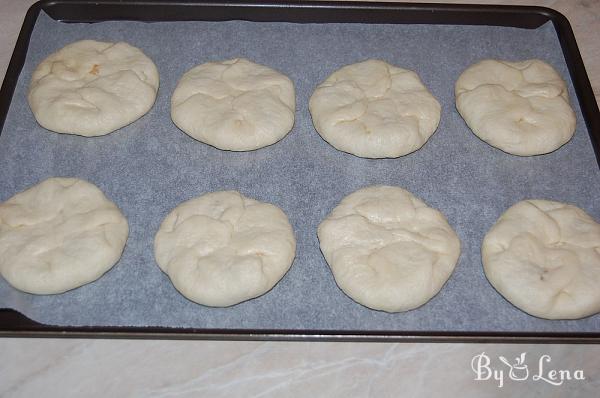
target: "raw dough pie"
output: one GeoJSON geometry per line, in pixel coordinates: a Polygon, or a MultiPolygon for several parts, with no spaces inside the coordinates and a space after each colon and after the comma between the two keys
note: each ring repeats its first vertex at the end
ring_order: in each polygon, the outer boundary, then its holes
{"type": "Polygon", "coordinates": [[[582,210],[572,205],[546,200],[526,200],[517,203],[507,210],[485,236],[482,246],[482,261],[487,278],[497,291],[517,307],[534,316],[551,319],[575,319],[584,317],[600,312],[600,225],[582,210]]]}
{"type": "Polygon", "coordinates": [[[369,60],[346,66],[336,71],[317,87],[310,100],[310,112],[316,129],[323,139],[339,150],[367,158],[393,158],[408,154],[420,148],[436,130],[440,119],[441,106],[423,84],[416,73],[389,64],[379,60],[369,60]]]}
{"type": "Polygon", "coordinates": [[[281,279],[290,267],[295,256],[296,242],[292,228],[285,213],[276,206],[247,198],[234,191],[220,191],[206,194],[180,204],[165,218],[156,234],[154,247],[157,264],[170,278],[174,285],[185,297],[199,304],[218,307],[230,306],[266,293],[281,279]]]}
{"type": "Polygon", "coordinates": [[[273,144],[283,138],[293,128],[295,109],[295,91],[292,81],[282,74],[268,67],[254,63],[246,59],[240,58],[219,62],[211,62],[199,65],[186,72],[180,80],[171,98],[171,115],[174,123],[185,133],[198,140],[223,150],[242,151],[253,150],[273,144]]]}
{"type": "Polygon", "coordinates": [[[370,308],[390,312],[406,311],[421,306],[437,294],[452,273],[460,253],[460,241],[442,213],[430,207],[407,191],[397,187],[385,186],[372,186],[357,191],[344,198],[340,203],[319,226],[318,235],[321,249],[332,271],[338,286],[354,300],[370,308]]]}
{"type": "Polygon", "coordinates": [[[45,128],[59,133],[74,134],[85,136],[98,136],[107,134],[131,123],[149,111],[155,100],[159,84],[158,72],[153,62],[137,48],[123,42],[112,43],[89,40],[83,40],[68,45],[48,57],[38,65],[33,74],[29,89],[28,100],[34,115],[40,125],[45,128]]]}
{"type": "Polygon", "coordinates": [[[14,196],[0,205],[0,273],[14,287],[25,292],[37,294],[52,294],[61,293],[96,280],[111,268],[120,258],[128,236],[128,223],[118,207],[112,202],[93,184],[76,178],[50,178],[14,196]]]}
{"type": "Polygon", "coordinates": [[[508,153],[523,156],[543,154],[554,151],[569,141],[574,134],[575,126],[575,115],[569,104],[568,93],[565,83],[558,73],[549,65],[539,60],[530,60],[519,62],[514,62],[491,60],[484,60],[471,66],[462,73],[455,85],[456,107],[472,131],[485,142],[508,153]]]}

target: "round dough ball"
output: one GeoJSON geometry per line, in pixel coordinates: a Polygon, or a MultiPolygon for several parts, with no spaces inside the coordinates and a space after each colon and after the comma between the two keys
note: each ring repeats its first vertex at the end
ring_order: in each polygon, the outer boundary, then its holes
{"type": "Polygon", "coordinates": [[[357,191],[344,198],[340,203],[319,226],[318,235],[321,249],[333,273],[337,284],[346,294],[359,303],[370,308],[390,312],[406,311],[419,307],[436,295],[451,275],[460,254],[460,241],[442,213],[430,207],[407,191],[397,187],[387,186],[371,186],[357,191]]]}
{"type": "Polygon", "coordinates": [[[123,42],[116,43],[82,40],[68,45],[48,57],[38,65],[32,76],[28,96],[29,104],[38,123],[44,128],[60,133],[81,135],[87,137],[105,135],[131,123],[149,111],[155,100],[159,84],[158,72],[153,62],[139,49],[123,42]]]}
{"type": "Polygon", "coordinates": [[[164,219],[156,235],[154,245],[155,257],[159,266],[170,278],[176,289],[187,298],[199,304],[216,307],[230,306],[264,294],[280,280],[289,269],[295,256],[296,242],[292,228],[285,213],[276,206],[247,198],[234,191],[220,191],[206,194],[180,204],[164,219]]]}
{"type": "Polygon", "coordinates": [[[94,185],[86,181],[74,178],[50,178],[14,196],[0,205],[0,273],[14,287],[25,292],[36,294],[57,294],[76,288],[96,280],[111,268],[120,258],[128,236],[128,223],[118,207],[112,202],[94,185]]]}
{"type": "Polygon", "coordinates": [[[557,149],[569,141],[574,134],[576,121],[574,112],[569,104],[567,86],[558,73],[549,65],[539,60],[530,60],[519,62],[484,60],[471,66],[462,73],[455,85],[456,107],[467,124],[476,135],[487,143],[508,153],[523,156],[528,156],[548,153],[557,149]]]}
{"type": "Polygon", "coordinates": [[[173,94],[171,101],[171,116],[173,121],[181,130],[195,139],[223,150],[246,151],[258,149],[275,143],[283,138],[293,127],[295,111],[295,92],[293,83],[288,77],[268,67],[254,63],[246,59],[237,58],[220,62],[208,62],[192,68],[182,76],[173,94]]]}
{"type": "Polygon", "coordinates": [[[541,318],[554,319],[577,319],[600,312],[600,225],[582,210],[572,205],[546,200],[525,200],[517,203],[507,210],[485,236],[482,246],[482,260],[485,273],[489,281],[496,290],[515,306],[530,314],[541,318]]]}
{"type": "Polygon", "coordinates": [[[394,158],[408,154],[422,147],[437,128],[440,120],[441,107],[414,72],[393,66],[381,60],[368,60],[362,62],[346,66],[336,71],[317,87],[310,99],[310,111],[315,128],[324,140],[339,150],[367,158],[394,158]]]}

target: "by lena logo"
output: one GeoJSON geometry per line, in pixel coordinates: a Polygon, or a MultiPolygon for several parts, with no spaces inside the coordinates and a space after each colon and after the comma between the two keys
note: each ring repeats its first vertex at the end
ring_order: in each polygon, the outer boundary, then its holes
{"type": "Polygon", "coordinates": [[[475,375],[475,381],[495,380],[500,388],[504,386],[506,378],[518,382],[530,379],[534,381],[544,382],[558,387],[567,381],[576,380],[585,380],[584,372],[580,369],[573,370],[561,369],[556,369],[552,367],[550,355],[546,354],[540,356],[537,362],[537,367],[530,372],[529,366],[526,363],[526,353],[524,352],[519,356],[512,363],[503,356],[498,357],[499,363],[493,364],[491,358],[484,352],[473,357],[471,363],[471,367],[475,375]]]}

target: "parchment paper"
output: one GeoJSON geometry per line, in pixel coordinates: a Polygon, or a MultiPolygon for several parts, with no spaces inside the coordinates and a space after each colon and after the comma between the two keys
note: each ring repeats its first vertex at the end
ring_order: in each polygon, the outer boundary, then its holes
{"type": "Polygon", "coordinates": [[[472,134],[455,109],[453,91],[455,80],[467,66],[485,57],[512,60],[539,58],[553,65],[571,85],[556,33],[550,23],[535,30],[479,26],[254,23],[241,21],[144,23],[122,21],[91,24],[65,24],[41,15],[34,29],[28,54],[0,140],[0,201],[50,176],[74,176],[95,183],[122,209],[130,224],[130,236],[120,262],[98,281],[58,296],[35,296],[17,291],[0,278],[0,307],[11,307],[40,322],[59,325],[154,326],[216,328],[248,328],[470,331],[600,331],[600,315],[577,321],[548,321],[529,316],[508,303],[487,282],[481,265],[480,244],[487,230],[510,205],[525,198],[542,198],[573,203],[600,221],[599,171],[572,87],[570,93],[577,115],[578,128],[572,141],[552,154],[532,157],[511,156],[485,143],[472,134]],[[352,301],[339,290],[319,249],[316,231],[318,224],[345,195],[373,183],[402,186],[445,214],[462,241],[462,252],[456,270],[440,293],[427,304],[411,312],[392,314],[370,310],[352,301]],[[162,220],[178,203],[213,190],[235,189],[248,196],[277,205],[287,213],[297,235],[297,256],[291,269],[275,288],[263,296],[229,308],[209,308],[189,302],[174,289],[168,277],[159,270],[153,256],[153,238],[162,220]],[[26,93],[32,71],[46,56],[71,42],[83,39],[125,41],[142,49],[157,64],[161,80],[157,102],[149,113],[134,123],[105,137],[87,138],[50,133],[37,125],[27,103],[26,93]],[[368,161],[336,150],[321,139],[312,126],[308,108],[308,99],[315,87],[337,68],[369,58],[378,58],[417,72],[443,106],[440,128],[420,151],[397,159],[368,161]],[[199,63],[243,56],[283,72],[295,82],[297,93],[296,127],[279,143],[257,151],[237,153],[222,151],[193,140],[175,127],[170,118],[170,97],[181,74],[199,63]]]}

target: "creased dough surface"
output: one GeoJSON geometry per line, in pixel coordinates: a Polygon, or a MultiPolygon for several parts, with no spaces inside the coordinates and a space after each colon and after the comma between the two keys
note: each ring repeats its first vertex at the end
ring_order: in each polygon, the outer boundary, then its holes
{"type": "Polygon", "coordinates": [[[517,307],[534,316],[550,319],[577,319],[600,312],[600,225],[582,210],[572,205],[548,200],[525,200],[517,203],[509,208],[498,220],[485,236],[482,246],[482,261],[487,278],[497,291],[517,307]]]}
{"type": "Polygon", "coordinates": [[[485,142],[508,153],[523,156],[537,155],[552,152],[568,142],[574,134],[576,121],[574,112],[570,106],[566,84],[559,74],[549,65],[542,61],[534,59],[520,62],[513,62],[493,60],[484,60],[469,67],[461,75],[455,84],[456,107],[472,131],[485,142]]]}
{"type": "Polygon", "coordinates": [[[248,198],[235,191],[220,191],[206,194],[180,204],[164,219],[156,235],[154,246],[156,260],[159,266],[170,278],[176,289],[189,299],[203,305],[219,307],[230,306],[266,293],[281,279],[290,267],[295,256],[296,242],[292,228],[285,213],[276,206],[248,198]]]}
{"type": "Polygon", "coordinates": [[[86,181],[74,178],[50,178],[0,203],[0,273],[14,287],[25,292],[37,294],[57,294],[76,288],[97,279],[110,269],[120,258],[128,236],[128,223],[118,207],[112,202],[94,185],[86,181]]]}
{"type": "Polygon", "coordinates": [[[394,158],[408,154],[422,147],[437,128],[440,118],[441,106],[424,85],[416,73],[389,64],[383,61],[371,59],[363,62],[345,66],[336,71],[317,87],[310,99],[310,111],[315,128],[322,138],[337,149],[360,157],[371,158],[394,158]]]}
{"type": "Polygon", "coordinates": [[[220,62],[208,62],[195,67],[184,74],[178,83],[171,100],[171,114],[173,122],[185,133],[198,140],[223,150],[242,151],[253,150],[270,145],[282,139],[293,128],[295,111],[295,90],[292,81],[286,76],[266,66],[260,65],[243,58],[237,58],[220,62]]]}
{"type": "Polygon", "coordinates": [[[346,196],[319,226],[318,235],[321,249],[339,287],[354,300],[370,308],[390,312],[405,311],[419,307],[436,295],[451,275],[460,254],[460,241],[442,213],[430,207],[407,191],[398,187],[386,186],[369,186],[346,196]]]}
{"type": "Polygon", "coordinates": [[[153,62],[139,49],[123,42],[112,43],[89,40],[82,40],[70,44],[48,57],[38,65],[32,76],[28,96],[29,104],[38,123],[44,128],[60,133],[94,136],[104,135],[132,123],[150,110],[156,98],[159,82],[158,72],[153,62]]]}

